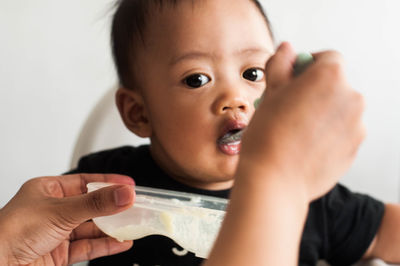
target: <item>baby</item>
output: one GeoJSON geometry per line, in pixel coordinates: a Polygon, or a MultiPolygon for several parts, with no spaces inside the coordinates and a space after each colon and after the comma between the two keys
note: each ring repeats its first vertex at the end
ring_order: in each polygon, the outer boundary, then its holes
{"type": "MultiPolygon", "coordinates": [[[[255,112],[254,101],[262,95],[268,81],[268,88],[283,87],[291,77],[287,75],[280,76],[277,67],[266,70],[266,63],[274,53],[274,43],[268,19],[257,0],[120,0],[117,5],[112,27],[112,46],[121,87],[116,94],[116,102],[124,123],[129,130],[141,137],[150,137],[150,146],[132,147],[128,146],[100,152],[83,157],[76,168],[70,173],[116,173],[132,176],[137,185],[181,191],[228,198],[241,152],[241,141],[228,138],[235,132],[246,129],[255,112]]],[[[337,185],[329,193],[313,202],[310,207],[301,242],[299,265],[314,265],[321,258],[337,265],[349,265],[361,259],[375,256],[392,261],[400,261],[397,245],[390,243],[387,238],[394,234],[400,244],[400,231],[389,224],[400,219],[400,212],[398,206],[388,205],[384,214],[384,204],[367,196],[352,193],[342,185],[337,185]]],[[[132,249],[124,253],[91,261],[90,265],[199,265],[202,261],[167,238],[160,236],[150,236],[136,241],[132,249]]],[[[295,150],[290,153],[299,160],[285,161],[286,156],[282,156],[283,165],[304,169],[302,150],[295,150]]],[[[335,136],[313,136],[311,132],[304,132],[304,151],[312,143],[326,137],[326,142],[335,141],[335,136]]],[[[264,145],[265,149],[273,149],[279,141],[279,134],[286,135],[294,134],[295,130],[283,127],[276,130],[278,142],[264,145]]],[[[317,63],[313,73],[296,82],[300,87],[312,79],[327,72],[318,71],[317,63]]],[[[339,67],[330,71],[341,86],[348,86],[342,77],[339,67]]],[[[269,119],[284,119],[283,110],[275,110],[272,105],[269,119]],[[281,116],[274,117],[274,110],[281,116]]],[[[287,102],[301,100],[301,94],[292,93],[287,102]]],[[[293,60],[278,63],[271,59],[269,64],[282,65],[294,64],[293,60]]],[[[318,119],[318,113],[309,119],[318,119]]],[[[321,154],[315,153],[315,161],[321,154]]],[[[285,44],[283,49],[292,49],[285,44]]],[[[274,89],[269,93],[274,96],[274,89]]]]}

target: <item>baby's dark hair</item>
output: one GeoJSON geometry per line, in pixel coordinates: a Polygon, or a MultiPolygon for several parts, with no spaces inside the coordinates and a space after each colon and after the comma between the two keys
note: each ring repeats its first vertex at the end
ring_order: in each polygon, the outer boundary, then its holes
{"type": "MultiPolygon", "coordinates": [[[[167,4],[175,6],[182,0],[118,0],[115,4],[115,11],[112,22],[111,35],[111,41],[113,56],[119,80],[121,86],[128,89],[133,89],[137,84],[134,79],[132,66],[134,61],[135,51],[138,43],[141,42],[144,46],[144,33],[147,22],[151,14],[151,10],[155,8],[161,9],[167,4]]],[[[258,0],[249,0],[256,5],[265,20],[272,39],[273,39],[272,27],[264,9],[258,0]]],[[[191,0],[193,3],[200,0],[191,0]]]]}

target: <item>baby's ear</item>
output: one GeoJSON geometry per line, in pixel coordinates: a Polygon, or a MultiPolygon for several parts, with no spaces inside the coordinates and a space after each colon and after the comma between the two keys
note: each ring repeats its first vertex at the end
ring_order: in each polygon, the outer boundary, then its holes
{"type": "Polygon", "coordinates": [[[119,112],[126,127],[135,134],[140,137],[151,137],[152,130],[151,126],[149,122],[148,115],[144,103],[142,95],[137,90],[131,90],[123,88],[119,88],[116,93],[116,102],[119,112]]]}

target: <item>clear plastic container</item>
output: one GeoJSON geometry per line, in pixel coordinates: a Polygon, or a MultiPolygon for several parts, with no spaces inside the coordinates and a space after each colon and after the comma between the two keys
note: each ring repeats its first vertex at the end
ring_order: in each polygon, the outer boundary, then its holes
{"type": "MultiPolygon", "coordinates": [[[[174,191],[135,186],[136,196],[134,205],[129,209],[117,214],[109,216],[94,218],[93,221],[102,231],[120,241],[139,239],[149,235],[163,235],[172,239],[182,247],[189,251],[195,253],[196,257],[207,258],[216,238],[223,220],[228,200],[219,198],[174,191]]],[[[88,193],[107,186],[114,185],[109,183],[88,183],[88,193]]]]}

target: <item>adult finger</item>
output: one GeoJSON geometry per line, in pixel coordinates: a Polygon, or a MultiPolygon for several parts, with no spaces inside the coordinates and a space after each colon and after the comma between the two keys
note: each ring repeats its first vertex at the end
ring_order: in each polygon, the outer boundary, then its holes
{"type": "Polygon", "coordinates": [[[77,225],[95,217],[111,215],[129,208],[133,204],[135,195],[134,186],[130,185],[114,185],[100,189],[87,194],[73,197],[64,198],[62,203],[58,207],[62,219],[77,225]]]}
{"type": "Polygon", "coordinates": [[[41,178],[44,189],[50,196],[59,197],[65,197],[74,196],[86,193],[87,191],[86,185],[91,182],[103,182],[116,183],[121,184],[134,185],[134,180],[130,177],[122,175],[112,174],[86,174],[82,174],[64,175],[64,176],[41,178]]]}
{"type": "Polygon", "coordinates": [[[110,237],[103,237],[105,238],[93,239],[84,239],[72,242],[70,245],[69,254],[69,260],[68,264],[72,264],[80,262],[94,259],[100,257],[107,256],[119,253],[127,250],[131,248],[133,244],[133,241],[128,241],[120,242],[110,237]]]}
{"type": "Polygon", "coordinates": [[[332,50],[328,50],[328,51],[319,52],[315,53],[312,53],[313,57],[315,62],[322,63],[339,63],[343,65],[344,65],[344,59],[342,55],[342,54],[337,51],[332,50]]]}
{"type": "Polygon", "coordinates": [[[82,239],[97,238],[108,236],[104,233],[91,221],[92,222],[86,222],[80,225],[72,231],[71,235],[70,236],[70,241],[74,241],[82,239]]]}
{"type": "Polygon", "coordinates": [[[314,62],[312,66],[309,68],[320,69],[319,76],[320,77],[327,78],[325,77],[327,76],[322,73],[328,74],[330,78],[331,77],[337,78],[338,77],[345,77],[345,71],[344,67],[345,65],[345,61],[343,57],[340,52],[334,51],[324,51],[326,52],[313,53],[314,62]]]}
{"type": "Polygon", "coordinates": [[[284,85],[292,79],[293,75],[293,66],[295,62],[296,58],[296,54],[292,46],[287,42],[283,42],[279,47],[275,55],[271,57],[267,64],[266,68],[267,90],[270,90],[284,85]]]}

